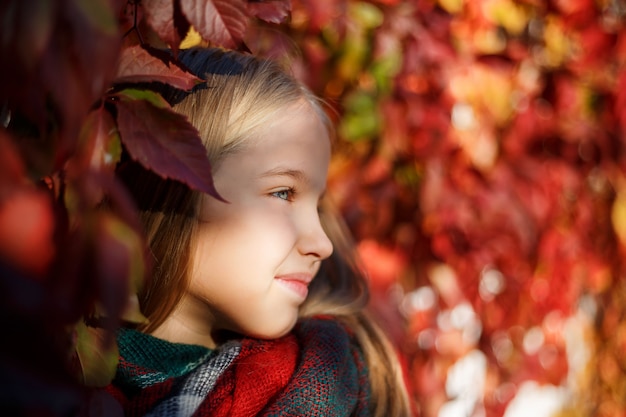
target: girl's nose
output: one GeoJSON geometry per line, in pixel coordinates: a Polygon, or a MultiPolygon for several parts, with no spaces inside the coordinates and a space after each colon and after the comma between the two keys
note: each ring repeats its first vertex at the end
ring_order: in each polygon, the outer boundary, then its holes
{"type": "Polygon", "coordinates": [[[299,248],[301,254],[314,256],[322,260],[327,258],[333,253],[333,245],[323,228],[321,224],[320,219],[316,211],[314,218],[311,218],[303,228],[299,248]]]}

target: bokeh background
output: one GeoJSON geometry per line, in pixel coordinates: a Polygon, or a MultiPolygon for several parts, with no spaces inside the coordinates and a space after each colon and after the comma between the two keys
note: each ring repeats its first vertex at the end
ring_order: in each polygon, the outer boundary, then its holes
{"type": "Polygon", "coordinates": [[[626,241],[626,71],[626,2],[618,0],[371,0],[295,0],[289,23],[253,27],[246,42],[252,51],[288,60],[297,74],[333,107],[338,125],[338,141],[331,171],[330,193],[346,218],[371,281],[374,308],[402,356],[410,389],[420,417],[495,416],[626,416],[626,297],[624,252],[626,241]]]}
{"type": "MultiPolygon", "coordinates": [[[[123,146],[134,145],[133,157],[155,155],[154,172],[191,184],[207,184],[208,162],[191,173],[170,161],[185,143],[178,134],[187,123],[175,118],[158,96],[141,89],[119,90],[127,83],[163,82],[188,90],[196,81],[152,47],[179,45],[189,27],[195,27],[205,40],[282,60],[326,102],[338,128],[328,190],[352,231],[372,289],[372,308],[399,353],[418,417],[626,417],[626,171],[626,0],[214,0],[32,0],[0,1],[0,323],[4,337],[0,347],[0,415],[120,415],[118,405],[102,397],[97,389],[111,380],[118,358],[115,344],[93,329],[99,326],[112,329],[122,321],[141,322],[135,293],[150,271],[133,205],[113,176],[123,146]],[[111,210],[97,209],[106,194],[111,210]]],[[[183,168],[205,150],[201,147],[181,158],[183,168]]]]}

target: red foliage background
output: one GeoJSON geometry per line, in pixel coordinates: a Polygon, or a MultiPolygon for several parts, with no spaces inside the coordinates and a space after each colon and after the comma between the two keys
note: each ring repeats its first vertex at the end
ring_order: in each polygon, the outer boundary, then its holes
{"type": "Polygon", "coordinates": [[[563,416],[626,416],[626,296],[624,255],[626,247],[626,169],[624,149],[626,122],[626,4],[615,0],[369,0],[228,1],[224,0],[60,1],[53,4],[42,0],[28,6],[13,0],[2,4],[0,101],[4,128],[0,132],[0,239],[2,324],[11,343],[4,344],[0,363],[3,386],[10,386],[5,409],[56,413],[116,408],[76,382],[70,363],[81,363],[83,381],[102,384],[116,357],[109,340],[94,338],[83,324],[115,326],[121,320],[141,321],[131,295],[149,269],[129,198],[111,176],[122,144],[147,167],[213,194],[213,184],[200,174],[208,169],[208,161],[198,160],[197,133],[157,96],[131,84],[158,80],[187,90],[198,80],[152,47],[177,46],[192,26],[205,41],[288,60],[295,73],[335,109],[338,137],[329,190],[354,233],[373,292],[373,304],[404,360],[411,394],[420,415],[429,417],[464,398],[467,415],[501,416],[524,381],[565,386],[577,399],[559,412],[563,416]],[[468,357],[481,357],[485,365],[464,391],[450,386],[456,363],[468,357]],[[33,404],[17,380],[38,384],[43,395],[33,404]],[[113,210],[106,213],[95,209],[103,194],[109,195],[113,210]],[[164,133],[166,125],[176,126],[181,143],[164,133]],[[589,349],[581,357],[577,345],[589,349]],[[95,359],[84,352],[101,352],[95,359]]]}
{"type": "Polygon", "coordinates": [[[624,284],[624,88],[626,55],[625,6],[622,2],[485,0],[477,1],[433,1],[332,1],[321,11],[317,2],[294,2],[293,18],[284,33],[302,49],[302,76],[339,109],[339,153],[335,162],[331,188],[356,236],[375,291],[376,304],[408,360],[409,381],[422,415],[434,417],[442,404],[455,400],[444,386],[451,364],[478,348],[487,360],[484,388],[469,411],[499,417],[523,380],[563,385],[576,392],[579,402],[562,411],[563,415],[623,416],[626,409],[623,350],[624,284]],[[593,352],[588,364],[566,361],[576,344],[587,344],[593,352]],[[583,331],[567,346],[566,339],[575,327],[583,331]]]}

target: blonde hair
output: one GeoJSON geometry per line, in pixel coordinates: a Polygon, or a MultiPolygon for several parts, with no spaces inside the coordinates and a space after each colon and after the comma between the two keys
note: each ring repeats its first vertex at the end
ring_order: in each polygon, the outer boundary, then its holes
{"type": "MultiPolygon", "coordinates": [[[[331,132],[331,123],[317,98],[274,62],[249,55],[215,48],[198,48],[181,52],[180,60],[194,73],[207,81],[190,93],[165,88],[159,92],[183,115],[199,130],[214,170],[226,155],[237,150],[253,137],[256,129],[270,121],[280,111],[298,102],[306,102],[331,132]]],[[[352,330],[362,348],[369,371],[372,397],[371,408],[373,416],[395,416],[402,417],[410,415],[406,390],[395,352],[381,331],[365,313],[368,296],[367,286],[358,266],[348,234],[338,215],[327,209],[320,218],[335,248],[333,255],[322,263],[322,269],[311,285],[310,294],[301,311],[302,317],[322,314],[335,316],[352,330]]],[[[198,211],[201,194],[176,181],[163,179],[128,159],[120,167],[118,172],[136,199],[154,263],[153,275],[139,295],[142,311],[150,321],[140,330],[150,332],[159,327],[178,305],[187,287],[191,261],[189,248],[195,237],[198,211]]]]}

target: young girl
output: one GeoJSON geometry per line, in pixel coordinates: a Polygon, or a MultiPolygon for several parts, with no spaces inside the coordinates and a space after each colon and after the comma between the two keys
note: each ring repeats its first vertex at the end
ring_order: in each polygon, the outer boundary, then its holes
{"type": "Polygon", "coordinates": [[[224,201],[189,189],[180,182],[164,180],[130,160],[123,162],[117,171],[136,199],[155,263],[153,275],[140,294],[141,307],[149,322],[141,329],[122,329],[118,336],[120,362],[116,378],[108,389],[121,403],[127,416],[410,416],[410,411],[400,369],[388,342],[362,311],[367,299],[366,285],[354,262],[348,241],[337,217],[320,210],[324,194],[331,149],[329,120],[315,97],[273,62],[260,60],[252,56],[219,49],[194,49],[181,52],[181,61],[207,82],[190,93],[169,89],[160,91],[200,132],[212,164],[215,186],[224,201]]]}

